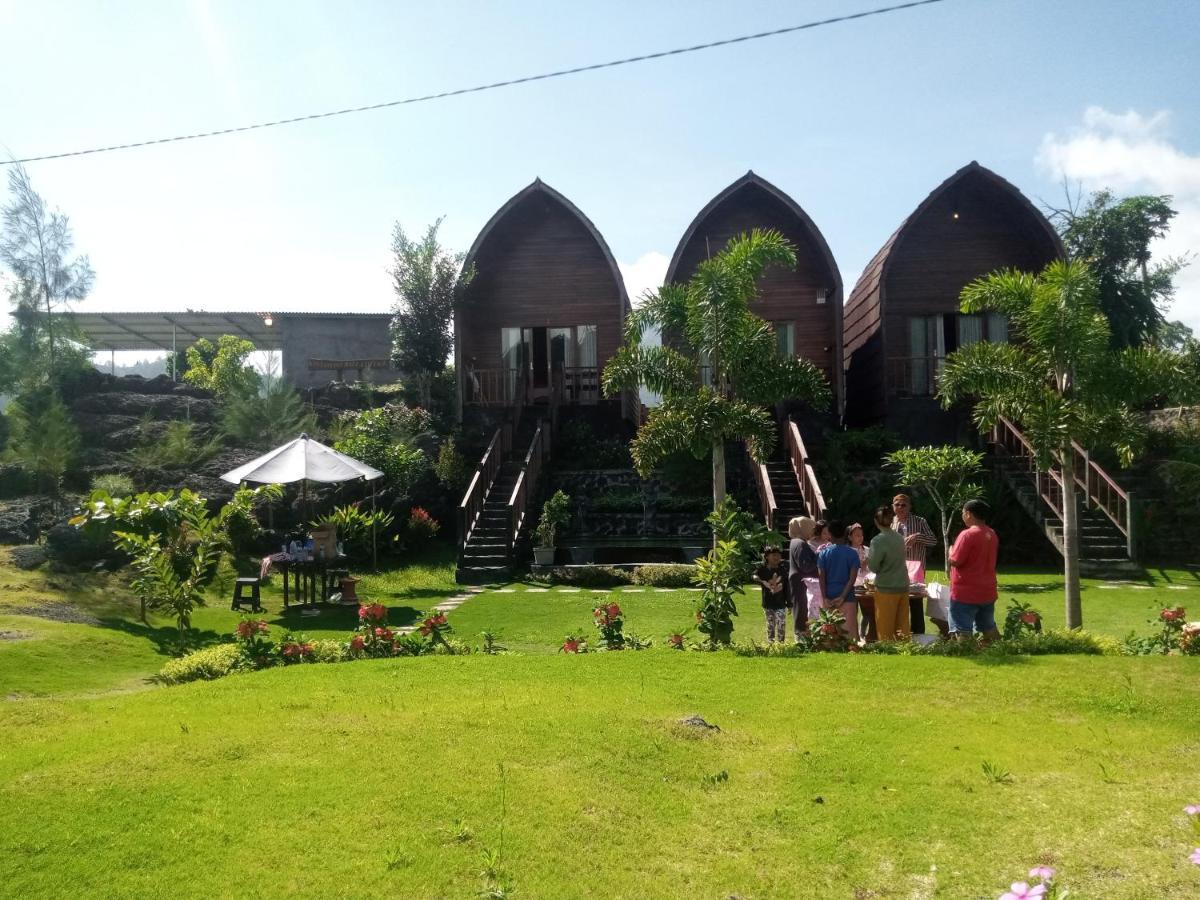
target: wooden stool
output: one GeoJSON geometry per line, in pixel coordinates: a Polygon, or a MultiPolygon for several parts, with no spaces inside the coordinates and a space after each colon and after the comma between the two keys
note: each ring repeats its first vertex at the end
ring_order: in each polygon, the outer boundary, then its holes
{"type": "Polygon", "coordinates": [[[236,578],[231,610],[240,611],[243,602],[249,602],[252,610],[257,613],[262,611],[260,600],[261,579],[256,577],[236,578]],[[242,592],[244,587],[250,587],[250,594],[248,601],[244,600],[242,592]]]}

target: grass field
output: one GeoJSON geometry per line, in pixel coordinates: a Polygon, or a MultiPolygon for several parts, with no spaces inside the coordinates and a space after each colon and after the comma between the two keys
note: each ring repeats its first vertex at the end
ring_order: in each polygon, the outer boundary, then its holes
{"type": "MultiPolygon", "coordinates": [[[[1057,866],[1074,896],[1131,898],[1200,896],[1200,867],[1191,865],[1182,805],[1198,802],[1200,659],[1057,657],[982,659],[829,656],[771,659],[667,651],[567,656],[555,652],[568,631],[593,635],[590,611],[599,599],[618,598],[629,630],[657,641],[690,624],[694,592],[628,588],[610,592],[512,585],[476,594],[449,616],[457,637],[475,644],[484,629],[522,655],[416,658],[280,669],[170,688],[147,682],[173,650],[171,622],[142,623],[119,578],[18,572],[0,560],[0,680],[0,890],[13,897],[473,896],[488,883],[479,874],[490,865],[518,897],[994,897],[1037,862],[1057,866]],[[702,734],[677,722],[697,713],[723,730],[702,734]]],[[[1200,609],[1200,577],[1179,570],[1149,573],[1146,582],[1084,587],[1087,627],[1114,637],[1150,630],[1147,621],[1165,604],[1200,609]]],[[[367,579],[363,595],[391,606],[392,624],[405,624],[457,591],[449,558],[367,579]]],[[[1001,596],[1036,602],[1050,625],[1061,623],[1061,575],[1029,571],[1005,573],[1001,596]]],[[[275,637],[294,622],[312,637],[344,637],[354,611],[327,612],[312,620],[282,615],[273,590],[265,598],[275,637]]],[[[239,617],[218,598],[194,620],[206,641],[230,632],[239,617]]],[[[747,593],[735,637],[762,639],[756,594],[747,593]]]]}

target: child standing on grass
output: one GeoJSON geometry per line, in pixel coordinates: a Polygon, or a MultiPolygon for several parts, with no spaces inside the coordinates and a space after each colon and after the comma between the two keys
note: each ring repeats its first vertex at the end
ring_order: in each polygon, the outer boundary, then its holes
{"type": "Polygon", "coordinates": [[[843,629],[851,643],[857,643],[859,637],[858,612],[854,586],[861,562],[857,551],[845,543],[847,529],[843,523],[835,521],[828,524],[832,541],[818,553],[818,569],[824,606],[828,609],[839,611],[844,618],[843,629]]]}
{"type": "Polygon", "coordinates": [[[763,564],[757,569],[752,577],[754,581],[760,585],[762,592],[762,602],[767,624],[767,643],[784,642],[788,602],[788,571],[782,560],[782,554],[779,546],[769,545],[763,549],[763,564]]]}

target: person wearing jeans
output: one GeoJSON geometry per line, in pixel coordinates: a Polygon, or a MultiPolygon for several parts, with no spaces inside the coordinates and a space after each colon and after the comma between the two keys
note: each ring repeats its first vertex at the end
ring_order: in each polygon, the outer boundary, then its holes
{"type": "Polygon", "coordinates": [[[867,560],[868,568],[875,573],[875,625],[879,641],[910,640],[911,632],[908,604],[909,596],[909,583],[904,538],[892,528],[893,508],[881,505],[875,512],[875,522],[880,532],[871,540],[867,560]]]}
{"type": "Polygon", "coordinates": [[[975,633],[981,634],[986,643],[1000,638],[995,619],[995,607],[998,593],[996,571],[999,541],[995,531],[986,524],[991,512],[982,500],[972,500],[964,504],[961,515],[966,529],[959,534],[950,552],[951,582],[950,619],[952,632],[957,639],[968,639],[975,633]]]}

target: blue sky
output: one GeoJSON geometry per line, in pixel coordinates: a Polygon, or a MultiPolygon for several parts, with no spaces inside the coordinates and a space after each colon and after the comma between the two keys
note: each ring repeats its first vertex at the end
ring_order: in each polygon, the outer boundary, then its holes
{"type": "MultiPolygon", "coordinates": [[[[1194,40],[1200,29],[1200,4],[1182,0],[948,0],[937,5],[687,56],[433,103],[176,145],[29,165],[36,188],[72,217],[79,247],[91,256],[98,284],[81,309],[387,309],[392,299],[386,269],[393,221],[415,232],[440,215],[446,244],[464,250],[497,207],[537,175],[567,195],[597,224],[625,271],[632,294],[655,283],[691,217],[719,190],[750,167],[791,194],[823,229],[848,286],[901,219],[942,179],[972,158],[996,170],[1035,199],[1058,200],[1062,171],[1092,187],[1175,194],[1182,216],[1163,253],[1200,249],[1200,95],[1194,40]]],[[[76,2],[0,0],[0,33],[8,35],[0,62],[0,148],[24,156],[218,127],[402,97],[748,33],[881,5],[887,0],[798,0],[794,2],[608,2],[534,3],[76,2]]],[[[1176,314],[1200,331],[1200,264],[1185,273],[1176,314]]]]}

